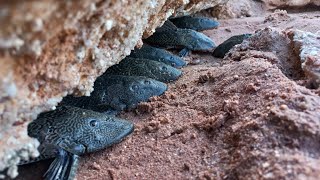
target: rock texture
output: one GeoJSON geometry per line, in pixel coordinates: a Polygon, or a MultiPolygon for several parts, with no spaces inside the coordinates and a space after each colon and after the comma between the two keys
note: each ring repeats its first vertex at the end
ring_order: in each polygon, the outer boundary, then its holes
{"type": "Polygon", "coordinates": [[[240,18],[247,17],[262,15],[265,11],[266,8],[264,3],[260,2],[261,1],[245,0],[228,0],[216,6],[210,10],[212,15],[217,18],[220,19],[240,18]]]}
{"type": "Polygon", "coordinates": [[[0,114],[0,172],[6,167],[10,167],[9,175],[16,176],[15,167],[20,158],[26,159],[30,154],[35,157],[37,142],[26,137],[26,123],[35,118],[40,112],[54,108],[64,95],[73,93],[79,95],[89,95],[92,90],[92,86],[97,76],[101,74],[109,67],[118,62],[125,56],[129,54],[136,44],[141,44],[140,40],[143,34],[147,37],[170,16],[176,13],[181,14],[192,13],[207,8],[215,6],[220,0],[210,1],[157,0],[147,1],[140,0],[132,1],[118,1],[114,0],[106,1],[99,0],[87,1],[83,0],[75,1],[57,1],[51,0],[37,1],[1,1],[0,19],[2,26],[0,33],[0,114]]]}
{"type": "Polygon", "coordinates": [[[267,5],[271,8],[275,8],[288,7],[302,7],[308,5],[313,5],[320,6],[320,1],[318,0],[284,0],[261,0],[267,5]]]}
{"type": "Polygon", "coordinates": [[[292,42],[292,46],[295,50],[296,54],[300,57],[301,67],[305,73],[305,74],[308,78],[308,86],[311,88],[315,88],[315,89],[319,88],[320,84],[320,35],[313,34],[313,33],[296,30],[289,33],[289,38],[290,38],[292,42]]]}

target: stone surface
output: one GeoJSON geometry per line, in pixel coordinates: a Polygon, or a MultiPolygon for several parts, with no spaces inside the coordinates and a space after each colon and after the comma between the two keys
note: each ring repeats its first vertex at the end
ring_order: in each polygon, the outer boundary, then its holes
{"type": "Polygon", "coordinates": [[[239,18],[255,16],[262,15],[265,11],[265,5],[261,2],[250,0],[228,0],[210,9],[211,13],[211,14],[219,19],[239,18]]]}
{"type": "MultiPolygon", "coordinates": [[[[195,12],[216,5],[219,1],[190,1],[159,0],[145,1],[141,0],[131,1],[103,1],[99,0],[89,1],[82,0],[76,1],[60,1],[48,0],[42,1],[37,0],[33,1],[1,1],[0,19],[2,27],[0,31],[0,123],[0,133],[1,137],[0,146],[0,172],[6,167],[14,166],[19,160],[9,160],[20,156],[20,149],[26,148],[29,143],[33,144],[29,149],[30,155],[34,154],[36,145],[34,141],[26,137],[25,128],[21,136],[12,136],[16,132],[14,125],[25,126],[41,112],[46,110],[53,109],[63,96],[68,94],[89,95],[96,77],[101,74],[109,67],[118,62],[129,53],[140,40],[143,34],[147,36],[151,35],[155,28],[163,23],[167,18],[175,13],[182,14],[195,12]],[[13,137],[16,145],[12,147],[8,146],[13,137]]],[[[10,176],[16,176],[12,172],[10,176]]]]}
{"type": "Polygon", "coordinates": [[[314,34],[309,32],[305,32],[298,30],[294,31],[292,31],[288,33],[290,38],[292,42],[293,49],[295,49],[295,52],[299,55],[301,63],[301,66],[306,75],[308,79],[308,86],[311,88],[319,88],[320,84],[320,35],[314,34]]]}
{"type": "Polygon", "coordinates": [[[320,1],[318,0],[284,0],[262,0],[263,2],[271,8],[275,8],[288,7],[302,7],[308,5],[313,5],[320,6],[320,1]]]}

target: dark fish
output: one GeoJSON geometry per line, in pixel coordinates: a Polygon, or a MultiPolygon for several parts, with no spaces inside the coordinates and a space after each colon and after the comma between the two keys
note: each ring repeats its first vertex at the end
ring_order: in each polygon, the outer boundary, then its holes
{"type": "Polygon", "coordinates": [[[150,59],[156,61],[162,62],[172,66],[178,68],[182,67],[186,65],[186,63],[184,60],[177,56],[163,49],[158,48],[150,46],[151,45],[144,44],[140,49],[136,48],[131,52],[130,57],[139,58],[150,59]]]}
{"type": "Polygon", "coordinates": [[[215,43],[208,37],[202,33],[189,29],[180,29],[173,25],[170,21],[166,21],[164,25],[161,27],[156,29],[156,31],[153,35],[146,39],[145,38],[145,42],[149,43],[149,44],[166,48],[184,48],[179,52],[179,56],[183,57],[187,55],[191,50],[194,51],[206,51],[211,50],[215,47],[216,47],[215,43]]]}
{"type": "Polygon", "coordinates": [[[40,153],[39,157],[26,162],[22,162],[19,164],[25,164],[50,158],[55,158],[44,176],[47,179],[73,179],[75,175],[77,167],[79,156],[84,154],[89,153],[103,149],[121,141],[125,137],[133,132],[134,126],[131,122],[125,120],[89,110],[68,106],[59,106],[56,110],[43,113],[40,114],[37,119],[31,122],[28,126],[28,136],[39,139],[40,145],[38,149],[40,153]]]}
{"type": "Polygon", "coordinates": [[[94,99],[94,102],[104,105],[108,105],[114,109],[119,111],[136,107],[137,104],[141,102],[146,101],[153,96],[158,96],[164,93],[167,89],[167,85],[159,81],[141,76],[131,76],[113,75],[109,75],[105,74],[97,79],[95,83],[95,89],[91,95],[94,99]]]}
{"type": "Polygon", "coordinates": [[[154,79],[163,82],[168,82],[176,80],[181,76],[182,72],[179,70],[171,66],[161,62],[155,61],[148,59],[135,58],[129,57],[124,58],[119,64],[113,66],[108,69],[107,68],[106,74],[117,75],[138,76],[142,76],[154,79]]]}
{"type": "Polygon", "coordinates": [[[132,76],[110,75],[105,74],[96,79],[94,86],[94,91],[92,92],[90,97],[82,96],[84,97],[74,97],[70,95],[64,98],[62,102],[58,105],[70,105],[83,108],[105,113],[106,114],[113,115],[122,110],[127,109],[134,108],[139,102],[146,101],[152,96],[157,96],[163,94],[167,89],[167,85],[161,82],[157,81],[153,79],[140,76],[132,76]]]}
{"type": "Polygon", "coordinates": [[[199,17],[183,16],[184,17],[173,18],[169,20],[176,26],[176,27],[184,29],[191,29],[197,31],[201,31],[215,28],[219,26],[219,22],[208,18],[203,17],[199,17]]]}
{"type": "Polygon", "coordinates": [[[243,41],[251,36],[251,34],[241,34],[243,35],[239,35],[233,36],[225,41],[216,48],[213,52],[213,56],[219,58],[223,58],[228,51],[233,47],[238,44],[241,44],[243,41]]]}

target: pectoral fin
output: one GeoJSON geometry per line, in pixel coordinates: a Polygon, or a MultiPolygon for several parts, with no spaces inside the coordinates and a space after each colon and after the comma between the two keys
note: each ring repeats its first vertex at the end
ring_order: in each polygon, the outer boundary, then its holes
{"type": "Polygon", "coordinates": [[[65,175],[62,179],[65,180],[73,180],[75,178],[77,170],[79,163],[79,159],[81,158],[77,155],[73,154],[74,155],[70,156],[70,160],[68,165],[66,169],[65,167],[67,173],[65,175]]]}
{"type": "Polygon", "coordinates": [[[45,180],[61,180],[64,175],[66,168],[67,170],[67,165],[69,164],[70,158],[67,151],[63,150],[64,149],[59,149],[56,157],[52,163],[51,164],[49,168],[43,176],[45,180]]]}
{"type": "Polygon", "coordinates": [[[71,139],[65,138],[59,143],[59,147],[72,154],[75,154],[80,155],[85,153],[86,149],[87,148],[83,145],[73,141],[71,139]]]}
{"type": "Polygon", "coordinates": [[[184,57],[188,55],[189,54],[191,50],[187,49],[189,48],[186,48],[182,49],[179,53],[180,58],[181,57],[184,57]]]}

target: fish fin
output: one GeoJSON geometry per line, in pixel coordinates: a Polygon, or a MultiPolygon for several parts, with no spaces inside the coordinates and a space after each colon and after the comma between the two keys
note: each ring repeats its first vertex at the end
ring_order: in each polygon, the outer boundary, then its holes
{"type": "Polygon", "coordinates": [[[162,26],[157,28],[156,31],[157,32],[161,32],[168,31],[177,30],[178,28],[170,21],[166,21],[162,26]]]}
{"type": "Polygon", "coordinates": [[[189,48],[185,48],[183,49],[178,53],[180,57],[184,57],[188,55],[189,54],[191,50],[187,49],[189,48]]]}
{"type": "Polygon", "coordinates": [[[80,154],[84,154],[86,150],[86,147],[83,145],[75,142],[69,139],[65,138],[60,142],[58,143],[59,147],[70,153],[80,155],[80,154]]]}
{"type": "Polygon", "coordinates": [[[62,178],[64,180],[73,180],[75,178],[77,170],[79,163],[79,161],[80,157],[78,155],[72,154],[70,160],[69,164],[68,164],[66,169],[65,167],[67,174],[63,175],[62,178]]]}
{"type": "Polygon", "coordinates": [[[68,152],[62,149],[59,149],[57,156],[52,163],[51,163],[49,168],[43,176],[45,180],[60,180],[63,174],[62,174],[66,168],[66,164],[67,165],[69,160],[68,153],[68,152]]]}

